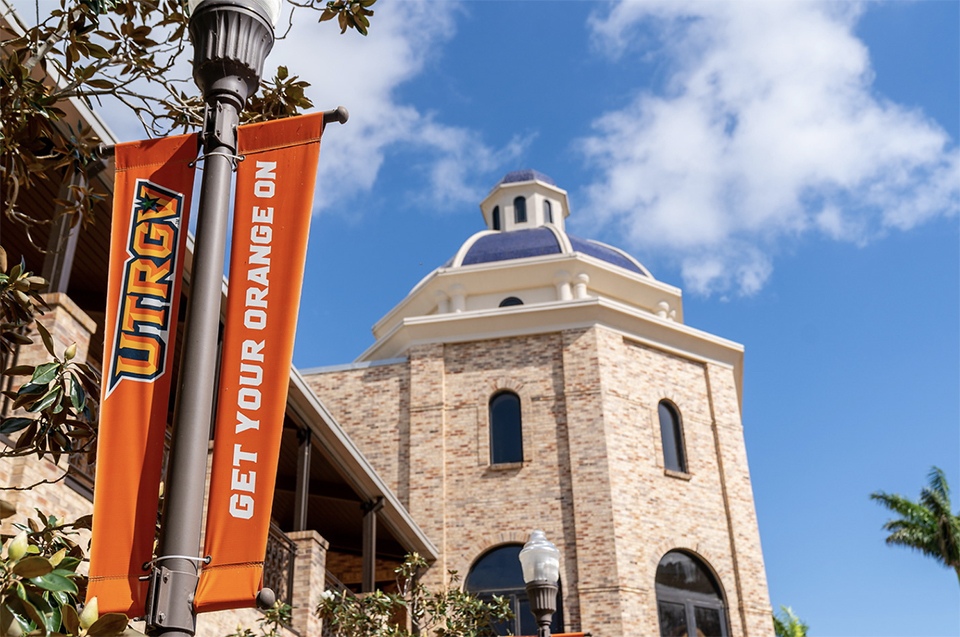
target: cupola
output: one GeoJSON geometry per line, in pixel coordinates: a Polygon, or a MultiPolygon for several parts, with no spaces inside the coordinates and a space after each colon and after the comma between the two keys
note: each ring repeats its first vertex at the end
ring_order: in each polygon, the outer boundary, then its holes
{"type": "Polygon", "coordinates": [[[567,192],[557,186],[553,179],[535,170],[527,170],[511,171],[495,186],[480,205],[488,230],[507,232],[535,228],[550,224],[563,231],[565,218],[569,215],[567,192]]]}

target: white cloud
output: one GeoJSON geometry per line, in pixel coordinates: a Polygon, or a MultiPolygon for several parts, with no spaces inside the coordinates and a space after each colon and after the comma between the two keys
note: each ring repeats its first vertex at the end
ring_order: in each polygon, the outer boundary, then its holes
{"type": "Polygon", "coordinates": [[[487,146],[476,131],[440,123],[433,114],[422,112],[398,97],[398,90],[406,82],[429,70],[430,62],[448,38],[454,37],[458,3],[409,0],[377,3],[367,38],[350,31],[342,36],[332,22],[315,25],[319,12],[297,11],[290,38],[278,42],[267,64],[284,64],[313,85],[307,93],[319,110],[345,105],[351,113],[348,125],[329,129],[323,140],[315,208],[323,209],[373,188],[379,171],[389,152],[413,152],[428,182],[423,188],[427,198],[439,206],[462,202],[476,203],[482,190],[483,174],[516,157],[524,143],[518,139],[499,150],[487,146]]]}
{"type": "Polygon", "coordinates": [[[595,15],[590,24],[596,44],[615,59],[632,54],[638,45],[650,50],[650,33],[661,33],[659,54],[668,61],[672,73],[662,94],[643,92],[622,110],[606,113],[594,122],[594,134],[580,141],[580,147],[600,175],[587,189],[587,207],[597,221],[623,231],[635,248],[664,251],[678,260],[686,283],[694,291],[756,293],[772,272],[771,259],[781,241],[815,231],[833,239],[864,243],[891,228],[906,229],[936,216],[957,214],[960,195],[960,158],[956,145],[937,124],[925,116],[874,95],[868,49],[852,32],[862,7],[854,3],[786,2],[697,2],[677,0],[621,0],[605,15],[595,15]]]}

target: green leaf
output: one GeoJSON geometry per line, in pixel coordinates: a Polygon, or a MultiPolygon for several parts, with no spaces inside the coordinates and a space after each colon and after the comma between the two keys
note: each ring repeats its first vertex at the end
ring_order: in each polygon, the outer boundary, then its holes
{"type": "Polygon", "coordinates": [[[58,384],[33,405],[26,410],[29,412],[36,413],[49,407],[56,403],[60,396],[61,388],[58,384]]]}
{"type": "Polygon", "coordinates": [[[56,378],[60,368],[59,364],[55,362],[40,364],[35,370],[31,379],[31,384],[40,385],[47,385],[56,378]]]}
{"type": "Polygon", "coordinates": [[[9,434],[14,433],[23,429],[30,425],[34,420],[27,418],[7,418],[0,426],[0,434],[9,434]]]}
{"type": "Polygon", "coordinates": [[[70,395],[71,403],[77,412],[82,412],[85,405],[85,393],[81,385],[77,380],[77,379],[71,376],[70,381],[70,395]]]}
{"type": "Polygon", "coordinates": [[[12,569],[15,574],[28,579],[36,578],[50,574],[55,569],[46,557],[33,556],[21,559],[12,569]]]}
{"type": "Polygon", "coordinates": [[[100,617],[88,630],[88,635],[91,637],[118,635],[122,634],[127,627],[128,619],[125,615],[118,613],[109,613],[100,617]]]}
{"type": "Polygon", "coordinates": [[[35,577],[29,580],[42,589],[49,591],[63,591],[75,594],[78,592],[76,584],[69,579],[63,576],[53,572],[49,572],[41,577],[35,577]]]}

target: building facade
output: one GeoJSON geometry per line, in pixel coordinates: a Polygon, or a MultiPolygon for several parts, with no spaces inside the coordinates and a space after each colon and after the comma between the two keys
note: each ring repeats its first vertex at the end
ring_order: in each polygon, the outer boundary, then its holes
{"type": "MultiPolygon", "coordinates": [[[[648,635],[772,635],[771,613],[741,423],[742,346],[684,325],[680,290],[656,280],[639,262],[621,250],[565,233],[568,197],[549,177],[535,171],[516,171],[503,178],[480,205],[487,228],[468,239],[450,261],[427,276],[373,328],[376,341],[354,364],[303,371],[306,381],[440,551],[427,579],[438,586],[450,569],[479,582],[504,549],[516,550],[533,528],[541,528],[561,551],[562,628],[605,637],[648,635]]],[[[482,594],[509,590],[489,582],[471,588],[482,594]]],[[[525,609],[521,583],[516,608],[525,609]]],[[[528,631],[522,623],[504,629],[528,631]]]]}

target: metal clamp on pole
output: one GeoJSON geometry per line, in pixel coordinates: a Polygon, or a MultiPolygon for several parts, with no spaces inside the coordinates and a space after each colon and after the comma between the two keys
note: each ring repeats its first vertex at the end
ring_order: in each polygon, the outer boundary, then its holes
{"type": "Polygon", "coordinates": [[[177,631],[190,634],[195,634],[195,620],[192,603],[199,580],[199,574],[180,571],[173,571],[163,566],[152,568],[150,578],[145,616],[144,618],[146,632],[166,632],[177,631]],[[189,604],[184,604],[181,600],[187,600],[189,604]]]}

